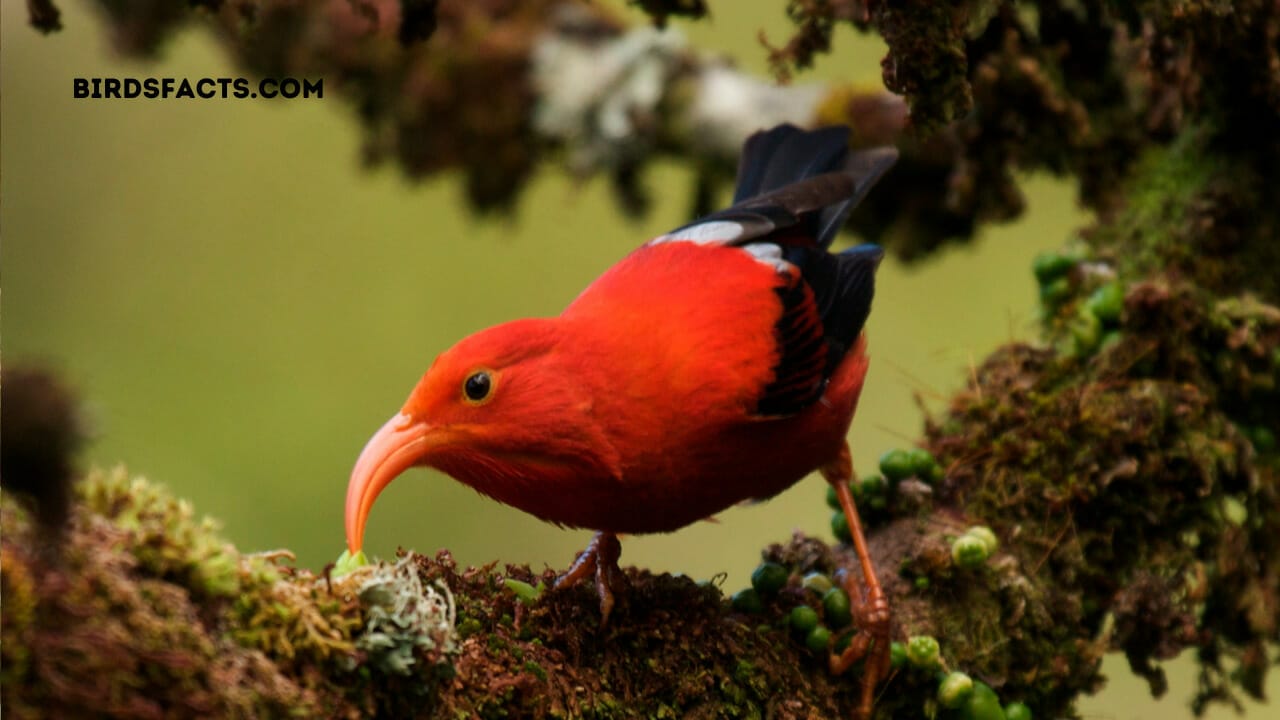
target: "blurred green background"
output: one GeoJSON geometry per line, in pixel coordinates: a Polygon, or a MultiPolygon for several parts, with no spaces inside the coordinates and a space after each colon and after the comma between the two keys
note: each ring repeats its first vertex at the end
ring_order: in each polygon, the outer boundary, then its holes
{"type": "MultiPolygon", "coordinates": [[[[65,31],[45,38],[27,27],[23,3],[3,4],[0,73],[0,208],[4,361],[46,360],[74,382],[88,405],[95,434],[87,461],[106,466],[119,463],[166,484],[224,523],[226,533],[243,550],[290,547],[304,566],[319,568],[343,550],[342,506],[348,470],[366,439],[400,404],[435,355],[469,332],[517,316],[555,314],[593,278],[637,244],[685,221],[690,173],[677,166],[658,166],[647,180],[659,192],[653,214],[636,224],[618,215],[603,181],[577,184],[550,167],[533,183],[512,219],[478,219],[468,215],[453,177],[411,185],[391,169],[361,170],[357,126],[331,86],[324,100],[76,100],[71,95],[73,77],[238,76],[208,34],[188,29],[154,64],[123,60],[113,54],[104,28],[84,3],[63,2],[65,31]]],[[[1071,187],[1049,179],[1029,178],[1030,214],[1018,224],[988,229],[973,247],[951,248],[920,267],[885,263],[869,328],[873,366],[851,437],[858,470],[871,471],[881,451],[909,443],[921,426],[916,393],[935,406],[963,382],[966,369],[1002,341],[1034,338],[1035,290],[1028,263],[1036,252],[1059,245],[1089,218],[1075,207],[1071,187]]],[[[400,545],[427,552],[447,546],[462,563],[509,562],[564,568],[590,534],[560,530],[486,499],[433,471],[415,469],[386,490],[371,517],[367,550],[387,557],[400,545]]],[[[744,585],[763,545],[786,538],[795,529],[829,535],[822,484],[813,478],[766,504],[736,509],[671,535],[625,539],[623,562],[700,577],[728,572],[727,590],[744,585]]],[[[777,42],[789,31],[779,3],[760,0],[681,28],[697,45],[763,74],[766,54],[755,39],[761,27],[777,42]]],[[[1107,666],[1113,684],[1080,708],[1088,718],[1183,717],[1194,680],[1190,662],[1172,663],[1170,696],[1157,704],[1117,659],[1107,666]]],[[[878,42],[842,29],[833,52],[801,81],[841,78],[879,84],[878,42]]]]}

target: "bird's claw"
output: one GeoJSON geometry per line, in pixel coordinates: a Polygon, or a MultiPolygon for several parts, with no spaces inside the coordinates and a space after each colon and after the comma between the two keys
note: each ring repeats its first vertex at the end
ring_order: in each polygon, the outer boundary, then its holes
{"type": "Polygon", "coordinates": [[[621,551],[621,546],[616,536],[610,533],[599,532],[569,568],[554,584],[555,589],[566,588],[589,576],[594,575],[595,587],[600,600],[601,628],[606,625],[616,602],[615,590],[626,586],[626,579],[618,565],[621,551]]]}
{"type": "Polygon", "coordinates": [[[890,610],[879,584],[858,583],[846,574],[844,582],[845,589],[852,602],[854,619],[858,629],[849,644],[840,654],[829,654],[829,671],[834,675],[842,674],[859,661],[865,658],[861,680],[861,699],[854,716],[860,720],[868,720],[873,706],[875,688],[888,674],[890,667],[889,639],[890,627],[890,610]]]}
{"type": "Polygon", "coordinates": [[[888,675],[890,664],[889,644],[891,615],[890,606],[876,575],[849,485],[853,476],[852,463],[846,444],[833,460],[821,469],[824,478],[834,487],[842,509],[849,524],[852,543],[859,562],[860,580],[855,580],[854,573],[845,573],[843,584],[850,601],[858,631],[842,653],[829,655],[829,669],[834,674],[842,673],[861,659],[866,658],[861,679],[861,698],[854,716],[860,720],[866,720],[871,716],[876,685],[888,675]]]}

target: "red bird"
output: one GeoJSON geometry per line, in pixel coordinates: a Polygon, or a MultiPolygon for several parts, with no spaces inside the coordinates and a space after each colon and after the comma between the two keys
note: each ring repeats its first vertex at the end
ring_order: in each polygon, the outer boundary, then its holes
{"type": "Polygon", "coordinates": [[[557,317],[516,320],[473,334],[439,356],[414,388],[403,408],[371,438],[354,467],[347,492],[345,518],[348,549],[353,555],[361,549],[367,515],[377,495],[397,476],[412,466],[432,466],[489,496],[555,524],[599,531],[556,587],[593,575],[606,622],[621,583],[617,534],[671,532],[745,500],[770,498],[817,469],[837,490],[860,559],[862,583],[846,580],[861,632],[831,666],[837,673],[870,652],[863,679],[862,714],[869,713],[874,685],[887,669],[889,608],[871,565],[848,484],[853,473],[846,438],[868,365],[862,331],[874,293],[874,274],[884,252],[870,244],[832,255],[827,249],[853,207],[898,157],[891,147],[849,153],[847,128],[833,127],[808,132],[786,125],[749,137],[743,149],[733,206],[643,244],[594,282],[557,317]]]}

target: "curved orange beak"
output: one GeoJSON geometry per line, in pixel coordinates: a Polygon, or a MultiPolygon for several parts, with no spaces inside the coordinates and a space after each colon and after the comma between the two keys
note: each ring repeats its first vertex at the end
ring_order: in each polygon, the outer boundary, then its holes
{"type": "Polygon", "coordinates": [[[407,469],[422,462],[431,443],[428,436],[431,428],[428,424],[401,412],[384,424],[366,444],[353,469],[348,486],[345,509],[345,526],[348,550],[353,555],[362,549],[366,520],[377,497],[388,484],[407,469]]]}

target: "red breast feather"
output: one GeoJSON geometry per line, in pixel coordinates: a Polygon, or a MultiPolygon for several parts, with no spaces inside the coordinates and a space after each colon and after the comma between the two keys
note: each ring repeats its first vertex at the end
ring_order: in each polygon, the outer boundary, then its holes
{"type": "Polygon", "coordinates": [[[538,322],[539,337],[554,338],[510,383],[524,383],[495,394],[493,411],[505,419],[484,442],[475,441],[436,465],[475,488],[551,522],[615,532],[639,533],[674,530],[746,499],[772,496],[835,457],[843,444],[867,367],[860,331],[869,311],[875,270],[882,253],[872,245],[835,255],[826,250],[849,211],[896,159],[896,151],[884,148],[849,154],[843,127],[809,132],[786,126],[754,136],[745,146],[735,205],[657,239],[633,252],[591,285],[557,318],[538,322]],[[522,397],[501,409],[502,395],[522,397]]]}

